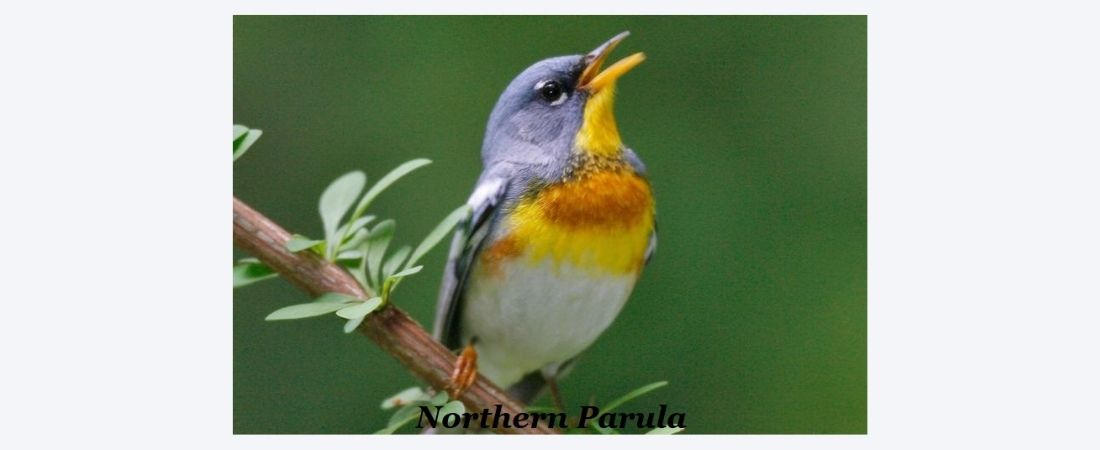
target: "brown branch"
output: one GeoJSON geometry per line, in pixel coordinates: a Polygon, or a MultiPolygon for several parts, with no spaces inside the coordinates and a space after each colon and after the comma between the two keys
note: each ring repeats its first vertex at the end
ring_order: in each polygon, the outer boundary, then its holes
{"type": "MultiPolygon", "coordinates": [[[[369,297],[353,277],[342,268],[325,260],[312,252],[290,253],[284,246],[291,236],[288,232],[235,197],[233,203],[233,230],[234,244],[276,271],[313,298],[329,291],[365,299],[369,297]]],[[[437,390],[444,391],[454,367],[456,357],[436,341],[416,322],[395,306],[387,305],[368,316],[358,329],[410,370],[416,376],[437,390]]],[[[485,409],[493,411],[500,404],[503,412],[513,416],[524,411],[523,406],[480,375],[477,380],[460,398],[469,411],[479,412],[485,409]]],[[[497,432],[532,434],[552,434],[558,431],[543,426],[536,428],[501,428],[497,432]]]]}

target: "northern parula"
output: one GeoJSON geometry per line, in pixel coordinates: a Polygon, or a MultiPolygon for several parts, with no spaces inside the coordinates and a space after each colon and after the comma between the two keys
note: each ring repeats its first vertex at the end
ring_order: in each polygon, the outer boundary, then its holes
{"type": "Polygon", "coordinates": [[[630,33],[623,32],[587,54],[549,58],[528,67],[507,86],[490,115],[481,154],[484,169],[468,202],[473,214],[456,231],[443,281],[434,324],[434,336],[450,349],[464,348],[452,384],[453,396],[472,383],[476,370],[527,404],[548,384],[559,408],[562,400],[554,379],[611,324],[624,305],[656,245],[655,205],[645,167],[637,155],[622,143],[613,113],[616,80],[646,59],[638,52],[600,70],[613,49],[630,33]]]}

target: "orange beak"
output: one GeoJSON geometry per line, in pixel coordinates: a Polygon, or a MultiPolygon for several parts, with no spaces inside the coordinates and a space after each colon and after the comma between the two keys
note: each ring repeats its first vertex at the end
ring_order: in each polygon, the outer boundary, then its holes
{"type": "Polygon", "coordinates": [[[579,88],[587,90],[591,93],[595,93],[614,83],[620,77],[631,70],[645,60],[645,54],[638,52],[616,62],[601,72],[600,69],[610,54],[619,43],[629,35],[629,31],[623,31],[585,56],[586,66],[579,79],[579,88]]]}

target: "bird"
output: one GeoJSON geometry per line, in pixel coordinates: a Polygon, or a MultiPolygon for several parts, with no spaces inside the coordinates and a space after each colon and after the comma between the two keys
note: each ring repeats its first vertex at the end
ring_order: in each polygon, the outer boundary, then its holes
{"type": "Polygon", "coordinates": [[[610,326],[627,301],[644,268],[656,250],[656,207],[646,168],[636,153],[623,144],[613,112],[617,81],[645,60],[644,53],[635,53],[601,70],[610,53],[630,34],[623,31],[587,54],[547,58],[527,67],[507,85],[490,114],[481,151],[483,170],[467,202],[470,213],[456,228],[443,277],[433,327],[433,336],[449,349],[460,352],[448,391],[456,398],[481,374],[527,405],[548,387],[558,408],[565,411],[557,381],[580,355],[610,326]]]}

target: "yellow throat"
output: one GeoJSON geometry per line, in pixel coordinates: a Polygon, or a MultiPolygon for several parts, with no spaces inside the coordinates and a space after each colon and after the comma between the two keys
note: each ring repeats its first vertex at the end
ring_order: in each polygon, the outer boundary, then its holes
{"type": "Polygon", "coordinates": [[[613,108],[615,91],[615,87],[613,83],[592,94],[585,104],[583,122],[575,138],[575,147],[579,150],[595,156],[612,156],[618,154],[622,147],[622,142],[614,115],[613,108]]]}

